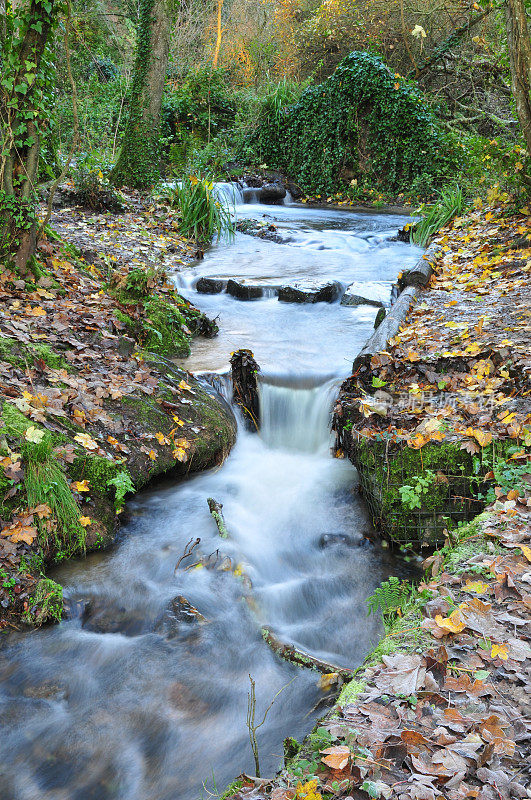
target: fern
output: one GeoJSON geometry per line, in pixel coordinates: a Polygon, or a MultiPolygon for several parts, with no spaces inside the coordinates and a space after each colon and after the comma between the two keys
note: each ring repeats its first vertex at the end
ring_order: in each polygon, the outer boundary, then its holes
{"type": "Polygon", "coordinates": [[[395,615],[404,608],[411,596],[412,592],[412,587],[407,580],[402,580],[392,575],[387,581],[381,583],[381,585],[375,589],[374,593],[368,597],[366,601],[369,609],[368,614],[380,612],[384,618],[395,615]]]}

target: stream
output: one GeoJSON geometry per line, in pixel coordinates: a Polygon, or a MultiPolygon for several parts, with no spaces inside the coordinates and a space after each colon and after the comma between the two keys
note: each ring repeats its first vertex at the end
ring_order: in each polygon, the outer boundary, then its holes
{"type": "Polygon", "coordinates": [[[248,203],[235,191],[237,216],[274,223],[284,243],[279,244],[238,233],[233,242],[211,246],[202,261],[174,276],[183,294],[211,317],[219,317],[220,334],[216,339],[197,341],[183,366],[194,372],[226,371],[231,352],[244,346],[252,349],[262,369],[260,390],[263,425],[259,435],[239,429],[237,443],[222,468],[193,476],[182,482],[165,481],[128,503],[128,519],[115,549],[63,565],[51,575],[63,585],[71,616],[56,627],[3,637],[0,652],[0,800],[199,800],[220,793],[242,770],[255,774],[246,721],[249,673],[256,682],[258,720],[279,689],[285,687],[258,733],[261,775],[271,775],[281,764],[284,736],[304,737],[323,710],[313,709],[324,696],[314,671],[297,668],[274,655],[260,635],[260,624],[266,624],[282,639],[332,663],[355,668],[381,635],[380,621],[367,616],[365,598],[390,574],[405,574],[405,567],[379,546],[362,546],[371,523],[357,493],[355,471],[350,462],[330,458],[330,409],[339,384],[372,330],[377,309],[367,305],[348,307],[335,303],[297,304],[281,302],[274,296],[243,302],[227,294],[199,295],[194,288],[199,276],[245,279],[268,287],[303,278],[388,285],[418,257],[418,248],[389,240],[408,218],[392,215],[309,208],[293,204],[270,206],[248,203]],[[242,583],[229,572],[203,569],[173,572],[187,542],[199,535],[201,555],[221,549],[251,578],[254,613],[242,599],[242,583]],[[184,621],[170,611],[173,598],[182,595],[206,618],[204,623],[184,621]],[[205,498],[221,500],[230,538],[220,541],[205,498]]]}

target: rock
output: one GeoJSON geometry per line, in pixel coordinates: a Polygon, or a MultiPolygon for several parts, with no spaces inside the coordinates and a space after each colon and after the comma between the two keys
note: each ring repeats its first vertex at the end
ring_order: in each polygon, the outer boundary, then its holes
{"type": "Polygon", "coordinates": [[[385,308],[381,307],[380,307],[377,313],[374,324],[374,329],[377,329],[381,323],[382,323],[385,318],[386,314],[386,312],[385,308]]]}
{"type": "Polygon", "coordinates": [[[324,549],[331,546],[338,545],[346,545],[351,547],[356,545],[355,540],[349,535],[341,533],[326,533],[321,535],[319,542],[319,548],[324,549]]]}
{"type": "Polygon", "coordinates": [[[227,284],[227,293],[241,300],[251,300],[263,297],[263,287],[249,284],[247,284],[243,281],[237,281],[230,279],[227,284]]]}
{"type": "Polygon", "coordinates": [[[196,608],[192,605],[182,596],[177,596],[171,602],[164,612],[162,616],[156,624],[154,628],[155,632],[162,634],[167,639],[172,639],[178,634],[183,624],[187,626],[201,624],[207,621],[204,616],[199,613],[196,608]]]}
{"type": "Polygon", "coordinates": [[[227,285],[227,281],[222,279],[215,278],[202,277],[198,281],[195,287],[197,292],[208,294],[216,294],[224,291],[227,285]]]}
{"type": "Polygon", "coordinates": [[[348,286],[341,300],[341,305],[349,306],[370,305],[381,308],[390,303],[391,289],[390,284],[382,282],[372,282],[368,283],[354,282],[348,286]]]}
{"type": "Polygon", "coordinates": [[[136,346],[136,342],[133,338],[126,336],[120,336],[116,342],[116,349],[123,357],[128,358],[131,356],[136,346]]]}
{"type": "Polygon", "coordinates": [[[268,204],[269,203],[276,203],[280,202],[285,198],[287,193],[285,188],[278,182],[264,184],[258,192],[259,202],[268,204]]]}
{"type": "Polygon", "coordinates": [[[141,609],[128,609],[108,603],[104,598],[97,598],[88,603],[82,618],[82,627],[93,632],[102,633],[120,633],[126,636],[138,636],[146,631],[146,620],[141,609]]]}
{"type": "Polygon", "coordinates": [[[294,200],[297,200],[304,196],[304,192],[299,185],[295,183],[290,181],[287,185],[287,189],[289,193],[294,200]]]}
{"type": "Polygon", "coordinates": [[[342,285],[336,281],[321,283],[310,281],[298,282],[292,285],[284,286],[279,289],[278,298],[282,302],[302,303],[333,302],[339,298],[343,290],[342,285]]]}

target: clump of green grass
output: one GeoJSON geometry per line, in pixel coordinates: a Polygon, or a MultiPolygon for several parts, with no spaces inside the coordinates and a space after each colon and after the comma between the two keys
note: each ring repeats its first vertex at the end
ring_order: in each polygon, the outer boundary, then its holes
{"type": "Polygon", "coordinates": [[[216,196],[212,180],[208,176],[185,175],[175,187],[170,190],[168,197],[170,204],[178,207],[181,214],[179,229],[186,236],[192,237],[201,242],[210,242],[213,238],[230,240],[234,235],[235,227],[229,206],[220,198],[216,196]]]}
{"type": "Polygon", "coordinates": [[[439,198],[435,204],[426,207],[423,218],[413,227],[411,237],[413,243],[423,247],[427,246],[431,237],[441,228],[458,215],[462,214],[466,206],[466,199],[459,185],[452,188],[443,189],[440,193],[439,198]]]}
{"type": "Polygon", "coordinates": [[[84,550],[86,535],[85,530],[80,523],[80,510],[71,490],[61,466],[52,459],[46,457],[42,459],[28,459],[25,477],[25,486],[29,507],[34,508],[42,504],[48,505],[51,513],[49,517],[45,517],[37,523],[39,528],[39,539],[45,548],[52,546],[56,560],[69,557],[75,553],[84,550]]]}

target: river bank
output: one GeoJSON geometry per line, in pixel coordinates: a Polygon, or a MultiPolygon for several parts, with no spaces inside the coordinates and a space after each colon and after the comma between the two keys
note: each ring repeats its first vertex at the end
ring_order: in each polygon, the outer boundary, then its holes
{"type": "Polygon", "coordinates": [[[334,415],[339,457],[347,454],[358,468],[362,489],[378,530],[394,544],[437,547],[425,561],[425,578],[417,587],[385,584],[379,598],[386,632],[330,712],[301,746],[289,741],[284,769],[273,781],[243,777],[228,791],[227,797],[313,798],[389,798],[506,800],[529,797],[529,687],[531,656],[527,626],[530,605],[531,505],[529,478],[529,278],[531,245],[528,209],[516,214],[500,207],[475,210],[443,231],[430,249],[430,266],[434,273],[427,288],[409,295],[410,312],[384,350],[356,358],[353,376],[343,383],[334,415]],[[476,509],[490,502],[486,510],[470,521],[476,509]]]}
{"type": "Polygon", "coordinates": [[[46,576],[47,569],[55,563],[109,546],[115,539],[125,498],[165,472],[181,476],[222,463],[235,441],[236,425],[232,412],[184,370],[177,367],[169,358],[188,355],[194,335],[215,335],[218,327],[177,294],[159,263],[161,247],[190,260],[190,244],[171,233],[171,219],[165,218],[165,231],[156,230],[162,223],[152,213],[148,219],[137,209],[129,215],[99,217],[77,211],[78,223],[55,226],[66,235],[62,241],[52,232],[40,244],[34,285],[29,285],[5,269],[0,276],[3,300],[0,327],[0,480],[2,528],[0,538],[1,599],[0,628],[39,625],[62,618],[62,588],[46,576]],[[95,231],[113,242],[113,250],[94,240],[95,231]]]}

